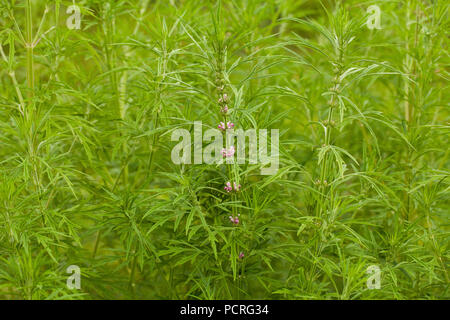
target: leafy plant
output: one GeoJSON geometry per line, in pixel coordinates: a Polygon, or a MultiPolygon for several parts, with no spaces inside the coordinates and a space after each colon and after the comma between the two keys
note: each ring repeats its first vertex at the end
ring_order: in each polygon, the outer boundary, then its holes
{"type": "MultiPolygon", "coordinates": [[[[448,88],[448,4],[444,1],[311,1],[249,0],[195,1],[0,0],[0,299],[449,299],[448,256],[449,169],[448,132],[449,127],[448,88]],[[230,129],[279,129],[279,170],[273,175],[261,175],[262,162],[227,163],[236,153],[225,144],[223,164],[176,164],[171,157],[176,144],[171,133],[184,128],[193,136],[218,127],[225,138],[230,129]],[[380,29],[368,29],[369,5],[378,5],[381,11],[380,29]],[[81,267],[81,289],[67,287],[70,265],[81,267]],[[380,289],[367,287],[369,266],[376,266],[381,270],[380,289]],[[72,18],[71,4],[81,9],[80,29],[69,28],[65,21],[72,18]]],[[[207,147],[211,141],[192,139],[191,151],[207,147]]]]}

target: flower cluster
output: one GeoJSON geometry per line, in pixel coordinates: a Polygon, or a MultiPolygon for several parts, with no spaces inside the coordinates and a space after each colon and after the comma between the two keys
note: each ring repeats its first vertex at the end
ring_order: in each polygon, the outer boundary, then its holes
{"type": "Polygon", "coordinates": [[[236,183],[237,182],[233,182],[233,186],[232,185],[231,182],[227,182],[224,188],[224,191],[225,189],[228,193],[232,191],[234,186],[234,190],[236,192],[240,191],[241,187],[241,185],[236,183]]]}
{"type": "Polygon", "coordinates": [[[313,183],[317,186],[322,186],[326,187],[330,184],[326,181],[328,180],[321,181],[318,179],[313,183]]]}
{"type": "Polygon", "coordinates": [[[234,156],[235,152],[235,148],[236,147],[232,146],[228,149],[224,148],[222,149],[222,153],[223,157],[229,158],[234,156]]]}
{"type": "MultiPolygon", "coordinates": [[[[218,125],[218,129],[224,132],[229,129],[233,129],[235,126],[235,124],[227,119],[227,115],[229,111],[228,104],[230,100],[228,95],[224,91],[225,87],[224,84],[224,80],[219,72],[218,78],[216,80],[218,93],[219,93],[218,103],[220,108],[220,112],[221,112],[223,116],[223,120],[218,125]]],[[[240,191],[241,185],[235,182],[229,181],[225,183],[224,189],[227,193],[236,192],[240,191]]],[[[223,148],[221,152],[224,158],[230,158],[234,157],[236,150],[234,146],[230,146],[229,148],[223,148]]],[[[239,225],[240,221],[240,213],[236,216],[229,216],[230,222],[235,226],[239,225]]],[[[239,259],[243,259],[244,253],[240,251],[239,259]]]]}
{"type": "Polygon", "coordinates": [[[224,122],[220,122],[220,124],[218,126],[219,129],[223,130],[223,131],[227,129],[231,129],[234,128],[235,124],[231,122],[229,120],[225,126],[225,123],[224,122]]]}
{"type": "Polygon", "coordinates": [[[218,99],[219,104],[223,104],[228,102],[229,98],[228,100],[228,96],[225,92],[219,99],[219,101],[218,99]]]}
{"type": "Polygon", "coordinates": [[[224,105],[221,109],[221,112],[226,115],[227,114],[229,110],[228,105],[224,105]]]}
{"type": "MultiPolygon", "coordinates": [[[[221,108],[221,114],[222,112],[225,116],[228,113],[229,109],[228,104],[229,98],[227,94],[225,93],[224,93],[220,95],[218,102],[221,108]]],[[[224,89],[224,86],[222,86],[217,88],[221,93],[224,89]]]]}
{"type": "Polygon", "coordinates": [[[229,218],[232,224],[237,225],[238,225],[240,221],[239,218],[240,214],[237,215],[239,216],[233,217],[234,216],[229,216],[229,218]]]}

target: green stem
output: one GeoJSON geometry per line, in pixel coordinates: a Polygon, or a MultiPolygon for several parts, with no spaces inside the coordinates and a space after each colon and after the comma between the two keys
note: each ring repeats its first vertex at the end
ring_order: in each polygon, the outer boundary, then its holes
{"type": "Polygon", "coordinates": [[[27,0],[26,6],[25,11],[26,9],[26,37],[27,43],[26,41],[27,59],[27,75],[26,75],[29,92],[29,98],[32,98],[34,93],[34,87],[35,83],[34,82],[35,78],[34,71],[34,49],[32,29],[32,11],[31,0],[27,0]]]}
{"type": "MultiPolygon", "coordinates": [[[[327,152],[324,157],[320,170],[320,188],[319,186],[320,195],[318,201],[316,202],[317,214],[318,218],[322,218],[326,212],[328,207],[332,207],[333,195],[334,190],[331,185],[333,178],[334,180],[333,171],[332,160],[327,152]],[[330,195],[331,199],[327,200],[325,198],[330,195]],[[327,185],[323,182],[328,178],[327,185]]],[[[333,112],[337,105],[337,96],[338,96],[341,83],[339,79],[343,71],[343,58],[344,54],[343,45],[339,40],[338,55],[335,62],[338,68],[334,73],[332,93],[329,104],[329,111],[326,126],[326,132],[324,142],[325,147],[327,147],[331,144],[332,136],[332,126],[331,122],[333,118],[333,112]]],[[[314,248],[315,253],[314,257],[320,256],[324,247],[323,247],[320,237],[315,241],[314,248]]],[[[316,270],[316,263],[314,263],[309,274],[309,287],[311,288],[316,270]]],[[[320,227],[322,229],[322,219],[320,227]]]]}

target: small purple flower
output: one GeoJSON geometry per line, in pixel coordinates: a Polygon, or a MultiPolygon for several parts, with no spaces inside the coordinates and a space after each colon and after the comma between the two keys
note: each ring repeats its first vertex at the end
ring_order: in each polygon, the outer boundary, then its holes
{"type": "Polygon", "coordinates": [[[222,97],[219,98],[218,102],[221,103],[226,103],[228,100],[228,96],[225,92],[222,97]]]}
{"type": "Polygon", "coordinates": [[[239,218],[240,214],[237,215],[239,216],[233,217],[234,216],[229,216],[229,218],[232,224],[237,225],[238,225],[240,221],[239,222],[239,218]]]}
{"type": "Polygon", "coordinates": [[[229,193],[234,190],[236,192],[240,191],[241,187],[241,185],[236,183],[237,182],[233,182],[233,184],[232,185],[230,181],[226,182],[224,189],[225,190],[229,193]]]}
{"type": "Polygon", "coordinates": [[[230,182],[227,182],[224,188],[224,191],[225,189],[228,193],[232,191],[233,188],[232,187],[230,182]]]}
{"type": "Polygon", "coordinates": [[[228,150],[224,148],[222,149],[222,153],[223,157],[228,157],[226,158],[233,157],[235,153],[235,149],[234,146],[231,146],[228,150]]]}
{"type": "Polygon", "coordinates": [[[218,129],[223,130],[225,130],[225,126],[224,122],[220,122],[219,126],[218,124],[218,129]]]}
{"type": "Polygon", "coordinates": [[[239,259],[243,259],[245,256],[243,252],[240,252],[239,257],[239,259]]]}
{"type": "Polygon", "coordinates": [[[235,127],[234,123],[233,123],[229,121],[228,123],[227,121],[226,127],[224,122],[220,122],[218,126],[218,129],[223,130],[223,131],[227,129],[231,129],[235,127]]]}
{"type": "Polygon", "coordinates": [[[225,105],[221,110],[221,111],[223,114],[227,114],[229,110],[228,105],[225,105]]]}

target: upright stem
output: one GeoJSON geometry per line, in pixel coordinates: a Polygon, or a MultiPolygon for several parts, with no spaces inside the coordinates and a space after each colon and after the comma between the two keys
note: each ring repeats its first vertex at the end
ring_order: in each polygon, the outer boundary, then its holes
{"type": "MultiPolygon", "coordinates": [[[[336,61],[337,69],[334,73],[334,78],[331,98],[328,103],[329,109],[328,117],[325,124],[326,129],[326,133],[324,139],[324,146],[330,146],[332,139],[332,131],[333,127],[332,123],[334,110],[337,106],[337,96],[340,89],[341,84],[339,79],[342,74],[343,70],[343,51],[342,44],[340,44],[338,49],[339,53],[336,61]]],[[[320,170],[320,190],[323,195],[328,187],[328,184],[332,182],[330,174],[334,168],[330,167],[332,162],[329,158],[328,152],[324,157],[320,170]],[[326,181],[327,178],[331,181],[326,181]]],[[[322,195],[321,195],[319,200],[320,204],[319,205],[320,209],[318,213],[319,217],[322,217],[323,209],[320,205],[325,203],[322,195]]]]}
{"type": "Polygon", "coordinates": [[[39,196],[39,201],[42,220],[43,225],[45,225],[45,219],[43,213],[44,209],[41,200],[41,193],[40,168],[37,159],[37,146],[36,135],[34,131],[36,127],[33,122],[36,115],[36,111],[33,100],[35,84],[34,63],[34,52],[33,33],[32,10],[31,0],[27,0],[25,9],[26,13],[26,43],[25,43],[27,54],[27,73],[26,73],[28,93],[28,105],[24,112],[24,119],[27,127],[28,138],[27,136],[29,154],[33,170],[33,182],[35,191],[39,196]]]}
{"type": "MultiPolygon", "coordinates": [[[[411,0],[406,1],[406,30],[407,28],[406,37],[406,53],[404,65],[406,74],[409,75],[411,71],[412,67],[412,59],[410,55],[409,37],[410,25],[409,26],[410,18],[410,10],[411,0]]],[[[405,117],[406,122],[409,124],[411,116],[411,107],[409,99],[410,97],[410,88],[409,79],[407,78],[404,85],[405,97],[404,111],[405,117]]]]}
{"type": "MultiPolygon", "coordinates": [[[[328,206],[332,206],[334,193],[333,186],[330,184],[334,178],[332,162],[333,163],[332,159],[330,159],[329,152],[324,156],[320,170],[320,178],[319,185],[320,195],[316,205],[318,218],[322,218],[327,211],[328,206]],[[330,195],[331,199],[327,201],[326,196],[330,195]],[[327,178],[330,181],[326,181],[327,178]]],[[[335,61],[335,68],[331,99],[328,103],[329,111],[326,123],[325,122],[326,131],[324,139],[324,144],[326,147],[330,145],[332,140],[332,127],[333,113],[338,104],[337,101],[337,97],[339,93],[341,83],[340,78],[344,70],[343,62],[344,50],[342,41],[339,41],[339,47],[337,48],[338,54],[335,61]]],[[[316,257],[320,256],[323,249],[323,244],[320,239],[315,242],[314,255],[316,257]]],[[[315,262],[310,270],[308,286],[311,287],[315,276],[317,265],[315,262]]]]}
{"type": "MultiPolygon", "coordinates": [[[[412,84],[409,80],[410,76],[416,81],[416,69],[417,63],[414,57],[415,55],[414,51],[418,44],[419,22],[419,15],[417,11],[417,3],[416,6],[416,24],[414,34],[414,41],[411,49],[410,44],[410,30],[411,8],[411,4],[413,0],[407,0],[406,17],[406,44],[405,69],[405,73],[409,76],[405,80],[405,89],[404,87],[405,95],[405,119],[407,123],[407,127],[410,137],[414,137],[415,125],[417,121],[417,117],[415,114],[414,106],[417,102],[415,93],[417,88],[414,82],[412,84]]],[[[409,221],[412,209],[410,192],[413,175],[412,168],[413,150],[408,149],[405,153],[407,166],[405,177],[405,183],[408,188],[405,192],[404,198],[405,204],[405,219],[409,221]]]]}
{"type": "Polygon", "coordinates": [[[26,6],[25,11],[26,9],[26,39],[27,61],[27,74],[26,74],[28,89],[29,89],[28,96],[30,98],[32,98],[34,93],[34,82],[35,78],[34,73],[34,49],[32,29],[33,28],[32,21],[32,11],[31,0],[27,0],[26,6]]]}

